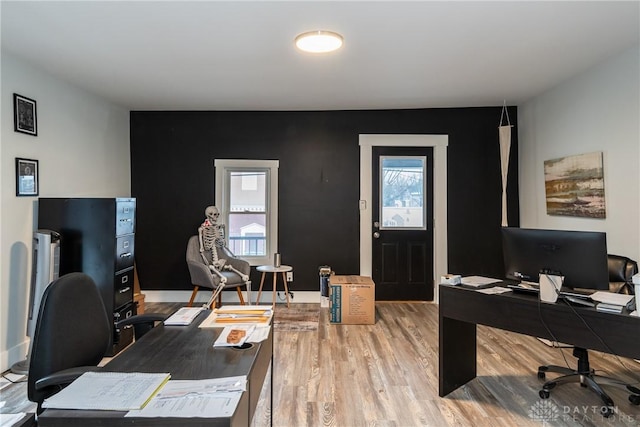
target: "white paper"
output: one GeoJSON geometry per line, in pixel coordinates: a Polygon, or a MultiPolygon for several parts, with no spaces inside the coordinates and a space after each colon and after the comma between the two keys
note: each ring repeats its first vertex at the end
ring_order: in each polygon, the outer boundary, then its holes
{"type": "Polygon", "coordinates": [[[590,297],[593,301],[616,305],[625,307],[631,300],[635,295],[630,295],[614,293],[603,291],[597,291],[590,295],[590,297]]]}
{"type": "Polygon", "coordinates": [[[123,410],[139,409],[154,395],[171,375],[167,373],[133,373],[111,372],[86,372],[61,391],[45,400],[42,405],[45,408],[70,409],[123,410]]]}
{"type": "Polygon", "coordinates": [[[202,307],[183,307],[178,310],[168,318],[164,322],[164,324],[170,326],[174,325],[183,326],[191,324],[192,322],[203,309],[202,307]]]}
{"type": "Polygon", "coordinates": [[[509,288],[502,287],[498,286],[482,289],[478,289],[477,292],[479,292],[487,294],[499,294],[513,291],[509,288]]]}
{"type": "Polygon", "coordinates": [[[503,280],[491,278],[479,276],[469,276],[461,278],[461,284],[469,286],[482,286],[500,282],[503,280]]]}
{"type": "Polygon", "coordinates": [[[243,392],[246,391],[246,376],[200,380],[177,380],[169,381],[157,395],[141,410],[130,411],[124,416],[129,417],[204,417],[208,418],[225,417],[233,415],[243,392]]]}
{"type": "Polygon", "coordinates": [[[214,343],[213,347],[231,347],[240,346],[246,342],[248,338],[253,332],[255,329],[255,325],[248,325],[240,325],[226,326],[221,333],[214,343]],[[240,342],[234,343],[228,343],[227,338],[230,332],[235,329],[236,330],[245,330],[245,336],[241,338],[240,342]]]}

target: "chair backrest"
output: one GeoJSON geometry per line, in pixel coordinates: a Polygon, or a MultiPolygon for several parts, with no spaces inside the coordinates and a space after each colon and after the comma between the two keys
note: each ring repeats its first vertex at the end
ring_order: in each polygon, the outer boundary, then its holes
{"type": "MultiPolygon", "coordinates": [[[[186,256],[186,261],[199,262],[203,262],[202,256],[199,249],[199,239],[197,235],[195,235],[190,237],[188,242],[186,256]]],[[[210,254],[207,250],[204,253],[208,260],[210,260],[210,254]]]]}
{"type": "Polygon", "coordinates": [[[624,256],[609,254],[608,257],[609,279],[610,282],[631,282],[632,276],[638,272],[637,262],[630,259],[624,256]]]}
{"type": "Polygon", "coordinates": [[[85,273],[69,273],[52,282],[44,291],[34,332],[28,379],[28,397],[30,401],[41,403],[47,397],[57,391],[58,387],[47,390],[35,390],[35,382],[42,378],[66,369],[87,366],[96,366],[104,356],[110,344],[111,325],[112,319],[108,316],[101,296],[93,280],[85,273]]]}

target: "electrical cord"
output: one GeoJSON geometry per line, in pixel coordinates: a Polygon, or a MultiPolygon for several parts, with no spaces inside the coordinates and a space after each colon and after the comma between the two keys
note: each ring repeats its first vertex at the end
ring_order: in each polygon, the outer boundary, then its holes
{"type": "MultiPolygon", "coordinates": [[[[609,346],[601,337],[576,310],[574,306],[562,298],[565,303],[580,320],[584,325],[603,346],[607,351],[610,354],[615,357],[619,364],[624,368],[627,373],[634,381],[628,384],[635,385],[640,384],[640,380],[636,375],[609,346]]],[[[540,299],[538,299],[538,309],[540,318],[546,330],[553,339],[553,341],[558,342],[555,336],[547,324],[542,316],[541,305],[540,299]]],[[[552,276],[548,276],[558,297],[562,296],[557,283],[553,280],[552,276]]],[[[573,369],[569,364],[562,348],[569,348],[567,347],[557,347],[561,349],[561,354],[568,368],[573,369]]],[[[599,372],[605,372],[607,371],[601,370],[599,372]]]]}

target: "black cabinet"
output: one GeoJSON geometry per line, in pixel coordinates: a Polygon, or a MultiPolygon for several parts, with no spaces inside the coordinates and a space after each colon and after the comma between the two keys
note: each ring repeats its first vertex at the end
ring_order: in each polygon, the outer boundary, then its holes
{"type": "MultiPolygon", "coordinates": [[[[40,198],[38,205],[38,228],[54,230],[60,233],[60,275],[72,272],[83,272],[92,277],[99,289],[108,313],[113,313],[114,321],[136,314],[133,300],[135,229],[135,216],[136,202],[134,198],[40,198]]],[[[108,356],[116,354],[133,340],[133,335],[130,328],[119,332],[118,339],[112,346],[108,356]]]]}

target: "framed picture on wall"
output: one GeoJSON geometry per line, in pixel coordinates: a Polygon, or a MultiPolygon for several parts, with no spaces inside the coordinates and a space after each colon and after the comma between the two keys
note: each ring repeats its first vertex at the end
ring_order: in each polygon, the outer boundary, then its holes
{"type": "Polygon", "coordinates": [[[38,160],[20,158],[16,158],[16,196],[38,196],[39,192],[38,172],[38,160]]]}
{"type": "Polygon", "coordinates": [[[34,136],[37,136],[37,120],[36,101],[15,93],[13,94],[14,112],[14,131],[24,133],[34,136]]]}

